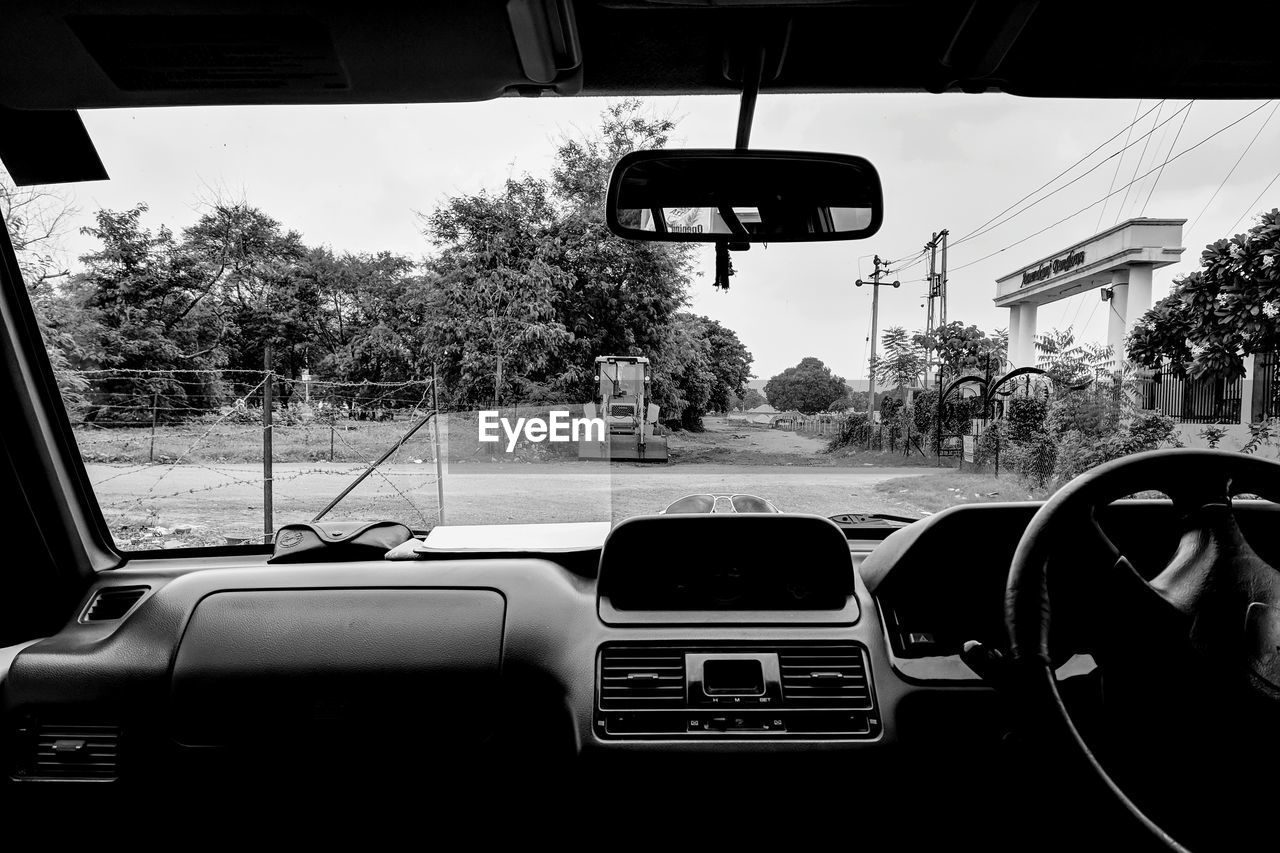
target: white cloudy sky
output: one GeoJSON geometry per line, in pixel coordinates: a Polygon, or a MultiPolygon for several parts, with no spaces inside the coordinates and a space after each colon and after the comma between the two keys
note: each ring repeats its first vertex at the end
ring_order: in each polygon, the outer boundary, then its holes
{"type": "MultiPolygon", "coordinates": [[[[420,257],[430,251],[414,215],[451,193],[495,186],[511,173],[547,173],[558,135],[594,126],[603,99],[546,99],[424,106],[221,108],[86,112],[83,118],[113,179],[71,187],[84,223],[98,207],[124,208],[144,200],[151,206],[150,223],[180,229],[194,221],[200,202],[218,191],[243,195],[313,243],[351,251],[390,250],[420,257]]],[[[759,101],[752,140],[754,146],[849,152],[867,156],[881,171],[886,197],[885,225],[871,241],[760,247],[734,257],[737,273],[729,294],[714,292],[709,275],[713,250],[702,248],[704,275],[693,288],[692,308],[734,328],[755,355],[757,376],[767,377],[807,355],[818,356],[849,379],[866,374],[870,288],[854,289],[853,281],[870,273],[872,254],[892,259],[917,253],[933,231],[948,227],[954,240],[967,234],[1151,109],[1157,101],[1036,101],[997,95],[765,96],[759,101]]],[[[1255,204],[1254,199],[1280,168],[1280,121],[1268,121],[1273,105],[1254,102],[1197,102],[1179,115],[1185,101],[1169,101],[1137,124],[1124,158],[1112,157],[1126,141],[1123,134],[1058,183],[1101,163],[1095,171],[1020,216],[951,250],[949,315],[990,329],[1007,326],[1007,312],[993,308],[994,279],[1131,215],[1187,218],[1185,263],[1156,272],[1156,297],[1195,261],[1203,244],[1226,233],[1236,220],[1280,204],[1280,180],[1255,204]],[[1009,245],[1077,211],[1140,175],[1260,106],[1260,110],[1167,166],[1152,193],[1154,175],[1124,192],[1014,247],[1009,245]],[[1263,128],[1252,148],[1202,216],[1201,211],[1258,129],[1263,128]],[[1143,141],[1140,135],[1171,116],[1176,117],[1143,141]]],[[[651,99],[651,107],[680,119],[677,144],[714,147],[732,144],[738,102],[729,96],[651,99]]],[[[1075,324],[1086,339],[1104,339],[1106,319],[1095,291],[1040,310],[1040,328],[1075,324]]],[[[901,272],[902,289],[882,291],[881,324],[920,328],[924,322],[920,265],[901,272]]],[[[92,240],[69,234],[68,252],[90,249],[92,240]]]]}

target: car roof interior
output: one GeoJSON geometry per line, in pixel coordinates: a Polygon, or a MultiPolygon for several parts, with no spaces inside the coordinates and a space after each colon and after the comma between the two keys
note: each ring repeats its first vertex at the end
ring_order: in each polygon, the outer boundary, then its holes
{"type": "Polygon", "coordinates": [[[1280,12],[1273,5],[1241,5],[1251,25],[1241,27],[1237,15],[1202,16],[1190,27],[1162,3],[1040,3],[1033,0],[977,0],[971,3],[751,0],[488,0],[466,3],[194,2],[190,3],[52,1],[7,3],[6,25],[0,32],[0,100],[6,122],[25,129],[0,152],[20,184],[83,179],[103,171],[70,110],[177,105],[399,103],[484,100],[505,95],[682,95],[738,92],[751,57],[762,56],[761,93],[885,92],[1002,92],[1031,97],[1269,98],[1280,92],[1280,63],[1272,43],[1280,12]]]}

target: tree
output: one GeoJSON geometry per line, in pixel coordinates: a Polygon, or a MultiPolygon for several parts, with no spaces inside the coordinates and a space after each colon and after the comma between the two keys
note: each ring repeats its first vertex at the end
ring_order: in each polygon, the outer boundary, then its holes
{"type": "MultiPolygon", "coordinates": [[[[299,276],[310,281],[318,296],[323,316],[314,345],[304,348],[303,357],[313,371],[348,383],[387,382],[431,375],[430,325],[432,318],[429,292],[411,259],[388,252],[336,256],[330,249],[309,249],[300,264],[299,276]]],[[[357,405],[361,394],[358,390],[355,395],[344,395],[357,405]]]]}
{"type": "Polygon", "coordinates": [[[4,219],[9,237],[60,392],[69,410],[75,410],[84,405],[88,383],[72,366],[79,356],[77,339],[73,331],[84,333],[92,321],[65,292],[65,280],[69,273],[69,267],[63,262],[60,239],[68,221],[76,212],[67,198],[56,192],[41,188],[18,188],[0,172],[0,216],[4,219]]]}
{"type": "Polygon", "coordinates": [[[1261,214],[1258,220],[1247,232],[1209,244],[1200,256],[1201,269],[1176,279],[1169,295],[1158,302],[1136,322],[1127,347],[1129,357],[1139,365],[1156,369],[1167,361],[1176,372],[1197,378],[1207,376],[1230,380],[1244,375],[1244,356],[1280,350],[1280,208],[1261,214]]]}
{"type": "Polygon", "coordinates": [[[306,251],[299,234],[245,201],[214,200],[193,226],[184,229],[182,249],[194,266],[182,314],[209,302],[221,325],[218,342],[230,368],[247,371],[262,370],[266,348],[271,346],[274,369],[277,373],[299,372],[309,343],[319,337],[320,299],[313,281],[299,274],[306,251]]]}
{"type": "Polygon", "coordinates": [[[843,399],[847,390],[844,379],[836,375],[820,360],[814,357],[804,357],[798,365],[788,368],[768,381],[765,387],[765,394],[771,405],[780,410],[795,410],[808,414],[828,410],[833,402],[843,399]]]}
{"type": "Polygon", "coordinates": [[[427,218],[427,233],[442,251],[428,265],[433,295],[432,329],[435,346],[444,358],[446,379],[457,403],[498,405],[519,382],[542,379],[555,383],[560,377],[545,374],[557,348],[572,337],[557,309],[558,297],[573,278],[560,264],[559,243],[555,234],[555,211],[546,182],[529,177],[508,180],[501,192],[453,196],[427,218]]]}
{"type": "Polygon", "coordinates": [[[708,404],[711,410],[726,412],[732,407],[731,401],[746,393],[746,382],[751,376],[752,355],[741,342],[736,333],[714,320],[704,317],[696,317],[708,346],[709,368],[715,378],[708,404]]]}
{"type": "Polygon", "coordinates": [[[927,353],[932,353],[942,375],[950,377],[986,372],[989,358],[993,376],[1002,374],[1007,355],[1007,331],[999,330],[989,335],[973,324],[967,325],[960,321],[952,321],[934,329],[931,333],[916,333],[913,337],[915,344],[927,353]]]}
{"type": "Polygon", "coordinates": [[[84,269],[67,284],[68,294],[92,321],[86,328],[71,333],[77,337],[76,366],[103,368],[137,376],[116,376],[96,382],[91,400],[96,407],[87,418],[136,419],[159,398],[167,411],[206,407],[218,381],[204,371],[225,366],[225,352],[220,346],[226,326],[213,301],[204,301],[204,290],[209,286],[200,265],[164,226],[155,232],[141,224],[148,207],[142,203],[127,211],[99,210],[93,225],[81,231],[100,240],[100,248],[80,258],[84,269]],[[168,370],[171,375],[151,374],[168,370]]]}
{"type": "MultiPolygon", "coordinates": [[[[590,133],[561,137],[550,184],[560,213],[557,230],[562,249],[561,264],[573,278],[557,299],[556,310],[573,337],[552,356],[548,367],[570,399],[589,400],[594,394],[594,358],[607,354],[647,355],[657,371],[669,376],[683,375],[678,363],[666,363],[683,351],[681,346],[666,347],[663,343],[677,334],[670,326],[686,301],[692,277],[692,246],[617,239],[607,228],[604,213],[609,174],[619,158],[633,150],[663,148],[676,124],[669,118],[649,113],[638,99],[627,99],[609,106],[601,113],[599,126],[590,133]]],[[[655,401],[668,417],[680,418],[683,402],[701,396],[664,383],[655,390],[655,401]]]]}
{"type": "Polygon", "coordinates": [[[702,415],[707,411],[717,379],[712,367],[710,343],[705,336],[701,318],[687,313],[679,313],[669,324],[657,358],[653,362],[653,380],[651,389],[654,400],[661,400],[662,419],[669,424],[678,424],[684,429],[698,430],[702,429],[702,415]]]}
{"type": "Polygon", "coordinates": [[[0,172],[0,215],[5,221],[12,246],[19,263],[19,270],[29,291],[42,290],[51,280],[68,277],[69,271],[62,257],[60,240],[69,220],[78,213],[65,196],[46,188],[16,187],[4,174],[0,172]]]}
{"type": "Polygon", "coordinates": [[[767,403],[765,396],[757,389],[748,387],[741,396],[740,405],[744,411],[756,408],[767,403]]]}
{"type": "Polygon", "coordinates": [[[875,376],[879,382],[891,385],[900,391],[917,383],[924,369],[924,357],[923,350],[914,338],[902,327],[889,327],[884,332],[881,339],[884,355],[876,359],[875,368],[875,376]]]}
{"type": "Polygon", "coordinates": [[[1076,343],[1073,329],[1060,330],[1055,328],[1046,333],[1037,335],[1034,340],[1038,366],[1045,371],[1053,382],[1066,386],[1099,381],[1109,376],[1114,363],[1110,346],[1092,343],[1076,343]]]}
{"type": "Polygon", "coordinates": [[[734,333],[711,320],[682,312],[692,274],[690,247],[618,239],[608,231],[604,218],[604,199],[609,173],[617,158],[637,147],[662,147],[675,123],[646,113],[639,101],[627,100],[605,109],[598,129],[589,134],[561,139],[550,181],[527,176],[509,180],[501,192],[454,196],[422,219],[439,253],[426,264],[425,288],[433,295],[432,343],[454,401],[465,406],[493,396],[494,384],[502,384],[502,393],[585,401],[595,397],[594,359],[602,355],[644,355],[651,359],[654,380],[650,390],[666,421],[696,429],[708,407],[723,408],[750,376],[751,356],[734,333]],[[490,318],[480,327],[471,318],[478,314],[490,318]],[[495,383],[500,361],[503,378],[495,383]]]}

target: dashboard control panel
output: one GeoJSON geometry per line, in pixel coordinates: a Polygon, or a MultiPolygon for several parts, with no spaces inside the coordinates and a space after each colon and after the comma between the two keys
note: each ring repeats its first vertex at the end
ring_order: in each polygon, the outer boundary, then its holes
{"type": "Polygon", "coordinates": [[[767,643],[609,643],[598,652],[595,731],[602,738],[875,738],[882,731],[865,648],[856,642],[793,642],[767,643]]]}

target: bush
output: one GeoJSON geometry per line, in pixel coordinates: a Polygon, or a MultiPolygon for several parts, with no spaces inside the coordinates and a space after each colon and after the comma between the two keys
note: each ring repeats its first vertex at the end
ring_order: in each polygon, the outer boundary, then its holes
{"type": "Polygon", "coordinates": [[[1065,483],[1088,470],[1108,460],[1102,445],[1079,430],[1072,429],[1058,434],[1056,439],[1057,445],[1053,475],[1055,480],[1060,483],[1065,483]]]}
{"type": "Polygon", "coordinates": [[[1111,441],[1112,458],[1155,449],[1164,446],[1182,446],[1178,435],[1176,425],[1171,417],[1155,411],[1139,411],[1130,421],[1111,441]]]}
{"type": "Polygon", "coordinates": [[[869,417],[866,413],[855,413],[842,418],[837,424],[837,430],[829,440],[827,448],[829,452],[852,446],[867,448],[873,440],[873,431],[869,417]]]}
{"type": "Polygon", "coordinates": [[[1164,447],[1181,445],[1173,419],[1158,412],[1142,411],[1132,417],[1129,422],[1110,435],[1102,438],[1076,430],[1068,430],[1056,436],[1057,454],[1054,469],[1054,478],[1059,484],[1064,483],[1100,464],[1132,454],[1164,447]]]}
{"type": "Polygon", "coordinates": [[[1003,457],[1022,480],[1041,488],[1054,476],[1056,463],[1058,456],[1058,447],[1053,437],[1045,431],[1031,435],[1025,441],[1008,441],[1003,448],[1003,457]]]}
{"type": "Polygon", "coordinates": [[[1206,427],[1199,432],[1199,436],[1206,441],[1210,449],[1216,449],[1228,432],[1225,427],[1217,425],[1211,425],[1206,427]]]}
{"type": "Polygon", "coordinates": [[[1048,403],[1039,397],[1025,396],[1012,398],[1008,404],[1006,416],[1008,435],[1011,441],[1020,442],[1029,441],[1046,431],[1046,423],[1048,411],[1048,403]]]}
{"type": "Polygon", "coordinates": [[[938,391],[935,387],[918,392],[914,397],[912,406],[913,414],[914,431],[918,434],[931,437],[934,430],[936,418],[938,391]]]}
{"type": "Polygon", "coordinates": [[[1004,434],[1006,427],[1004,421],[996,421],[989,424],[977,439],[974,456],[976,465],[993,465],[999,457],[1001,447],[1004,440],[1004,434]]]}

